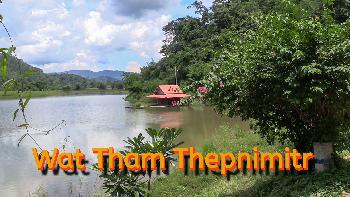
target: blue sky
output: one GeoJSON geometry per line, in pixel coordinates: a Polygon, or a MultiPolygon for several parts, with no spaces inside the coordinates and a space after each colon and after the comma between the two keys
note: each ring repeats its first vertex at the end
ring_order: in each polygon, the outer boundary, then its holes
{"type": "MultiPolygon", "coordinates": [[[[31,0],[4,0],[0,7],[0,12],[4,17],[4,21],[10,32],[17,48],[17,56],[26,62],[42,69],[46,72],[58,72],[75,69],[87,69],[96,71],[106,69],[138,72],[140,67],[153,59],[157,60],[161,58],[159,51],[162,44],[163,36],[162,27],[171,20],[188,15],[193,15],[193,10],[188,10],[187,6],[191,4],[194,0],[129,0],[125,1],[115,0],[47,0],[43,1],[31,0]]],[[[6,47],[10,45],[9,40],[4,31],[0,32],[0,47],[6,47]]],[[[205,4],[210,5],[211,0],[206,0],[205,4]]]]}

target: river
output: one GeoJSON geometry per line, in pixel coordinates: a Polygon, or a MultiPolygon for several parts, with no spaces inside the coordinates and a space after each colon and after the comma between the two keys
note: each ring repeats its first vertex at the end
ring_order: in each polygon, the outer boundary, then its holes
{"type": "MultiPolygon", "coordinates": [[[[56,147],[71,152],[76,148],[80,148],[90,162],[96,162],[96,156],[90,151],[94,147],[115,147],[116,150],[122,148],[125,144],[123,140],[137,135],[149,127],[170,127],[183,128],[183,132],[178,141],[185,141],[184,146],[192,146],[199,147],[214,134],[219,127],[226,124],[233,126],[248,127],[238,118],[230,119],[216,114],[212,109],[205,107],[185,107],[179,108],[135,109],[125,108],[129,105],[124,100],[125,95],[95,95],[89,96],[54,97],[32,99],[28,105],[27,118],[32,128],[30,132],[34,138],[43,149],[52,150],[56,147]],[[47,135],[36,135],[43,130],[48,130],[62,122],[63,119],[65,122],[47,135]]],[[[50,196],[90,196],[100,189],[101,182],[94,172],[87,176],[82,175],[74,176],[68,176],[62,172],[55,176],[50,172],[44,177],[36,168],[31,150],[36,145],[28,136],[18,145],[18,141],[25,131],[17,126],[22,123],[21,115],[14,123],[12,119],[12,115],[16,108],[17,100],[2,100],[0,106],[0,196],[35,196],[35,192],[42,191],[50,196]]]]}

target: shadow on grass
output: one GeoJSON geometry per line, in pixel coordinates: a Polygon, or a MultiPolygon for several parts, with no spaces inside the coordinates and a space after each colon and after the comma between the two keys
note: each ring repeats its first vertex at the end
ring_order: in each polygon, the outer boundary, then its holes
{"type": "Polygon", "coordinates": [[[345,192],[350,194],[350,161],[342,160],[340,165],[336,168],[328,171],[317,174],[295,175],[291,176],[287,175],[282,175],[276,176],[253,185],[252,187],[246,188],[242,191],[236,191],[233,193],[219,195],[220,197],[237,196],[243,196],[241,197],[250,196],[317,196],[342,196],[345,192]]]}

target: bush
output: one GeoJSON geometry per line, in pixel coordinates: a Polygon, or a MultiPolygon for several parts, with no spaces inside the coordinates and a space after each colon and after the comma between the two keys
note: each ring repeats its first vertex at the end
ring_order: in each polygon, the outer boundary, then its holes
{"type": "Polygon", "coordinates": [[[106,90],[107,88],[106,84],[102,83],[101,83],[96,87],[100,90],[106,90]]]}
{"type": "Polygon", "coordinates": [[[62,87],[62,90],[65,91],[70,91],[71,89],[71,87],[69,86],[66,86],[62,87]]]}
{"type": "Polygon", "coordinates": [[[80,85],[78,84],[76,84],[74,88],[74,90],[81,90],[82,89],[80,85]]]}
{"type": "Polygon", "coordinates": [[[118,90],[123,89],[124,89],[124,85],[123,82],[119,81],[115,81],[117,82],[113,82],[111,85],[111,88],[114,89],[120,89],[118,90]]]}
{"type": "MultiPolygon", "coordinates": [[[[172,157],[173,153],[172,149],[180,145],[182,143],[176,143],[175,141],[182,131],[181,129],[173,129],[167,128],[155,129],[149,128],[146,129],[147,137],[150,141],[145,139],[147,138],[141,133],[136,137],[128,138],[124,141],[127,145],[124,150],[119,152],[124,156],[129,153],[136,153],[140,154],[145,153],[162,153],[165,159],[171,161],[176,160],[172,157]]],[[[151,180],[151,174],[148,174],[148,178],[140,173],[136,174],[131,172],[131,171],[115,173],[115,171],[107,170],[107,174],[102,174],[99,176],[103,178],[103,185],[109,195],[114,196],[145,196],[149,193],[151,180]],[[146,179],[148,183],[146,187],[146,185],[146,179]]],[[[93,168],[98,168],[95,164],[93,168]]]]}

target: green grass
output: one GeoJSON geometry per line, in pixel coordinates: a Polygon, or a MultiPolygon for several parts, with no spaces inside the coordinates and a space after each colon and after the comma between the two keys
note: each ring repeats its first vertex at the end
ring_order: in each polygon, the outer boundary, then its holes
{"type": "Polygon", "coordinates": [[[148,107],[156,103],[153,99],[146,98],[145,96],[149,94],[139,94],[129,93],[125,99],[127,101],[135,108],[138,108],[142,106],[144,107],[148,107]]]}
{"type": "MultiPolygon", "coordinates": [[[[263,175],[252,175],[249,171],[247,175],[238,174],[231,176],[231,180],[227,181],[225,178],[216,176],[211,174],[196,176],[192,173],[185,177],[183,172],[176,169],[167,177],[159,177],[153,182],[152,187],[151,196],[155,196],[159,197],[164,196],[339,196],[344,191],[350,188],[350,167],[341,166],[340,170],[335,169],[331,171],[318,174],[308,175],[290,176],[278,175],[280,176],[261,174],[263,175]]],[[[235,154],[239,152],[251,152],[253,147],[257,146],[261,152],[274,151],[283,153],[283,149],[286,145],[277,144],[275,145],[270,145],[258,135],[247,131],[243,131],[239,129],[231,129],[224,126],[216,135],[199,150],[205,154],[209,152],[232,152],[235,154]]]]}
{"type": "MultiPolygon", "coordinates": [[[[75,90],[67,91],[59,90],[39,91],[31,91],[32,97],[42,97],[61,96],[70,96],[89,95],[112,95],[127,94],[127,91],[121,90],[115,90],[109,89],[105,90],[93,89],[84,89],[82,90],[75,90]]],[[[17,92],[15,91],[10,91],[5,95],[4,96],[4,92],[0,91],[0,99],[13,99],[17,98],[17,92]]]]}

